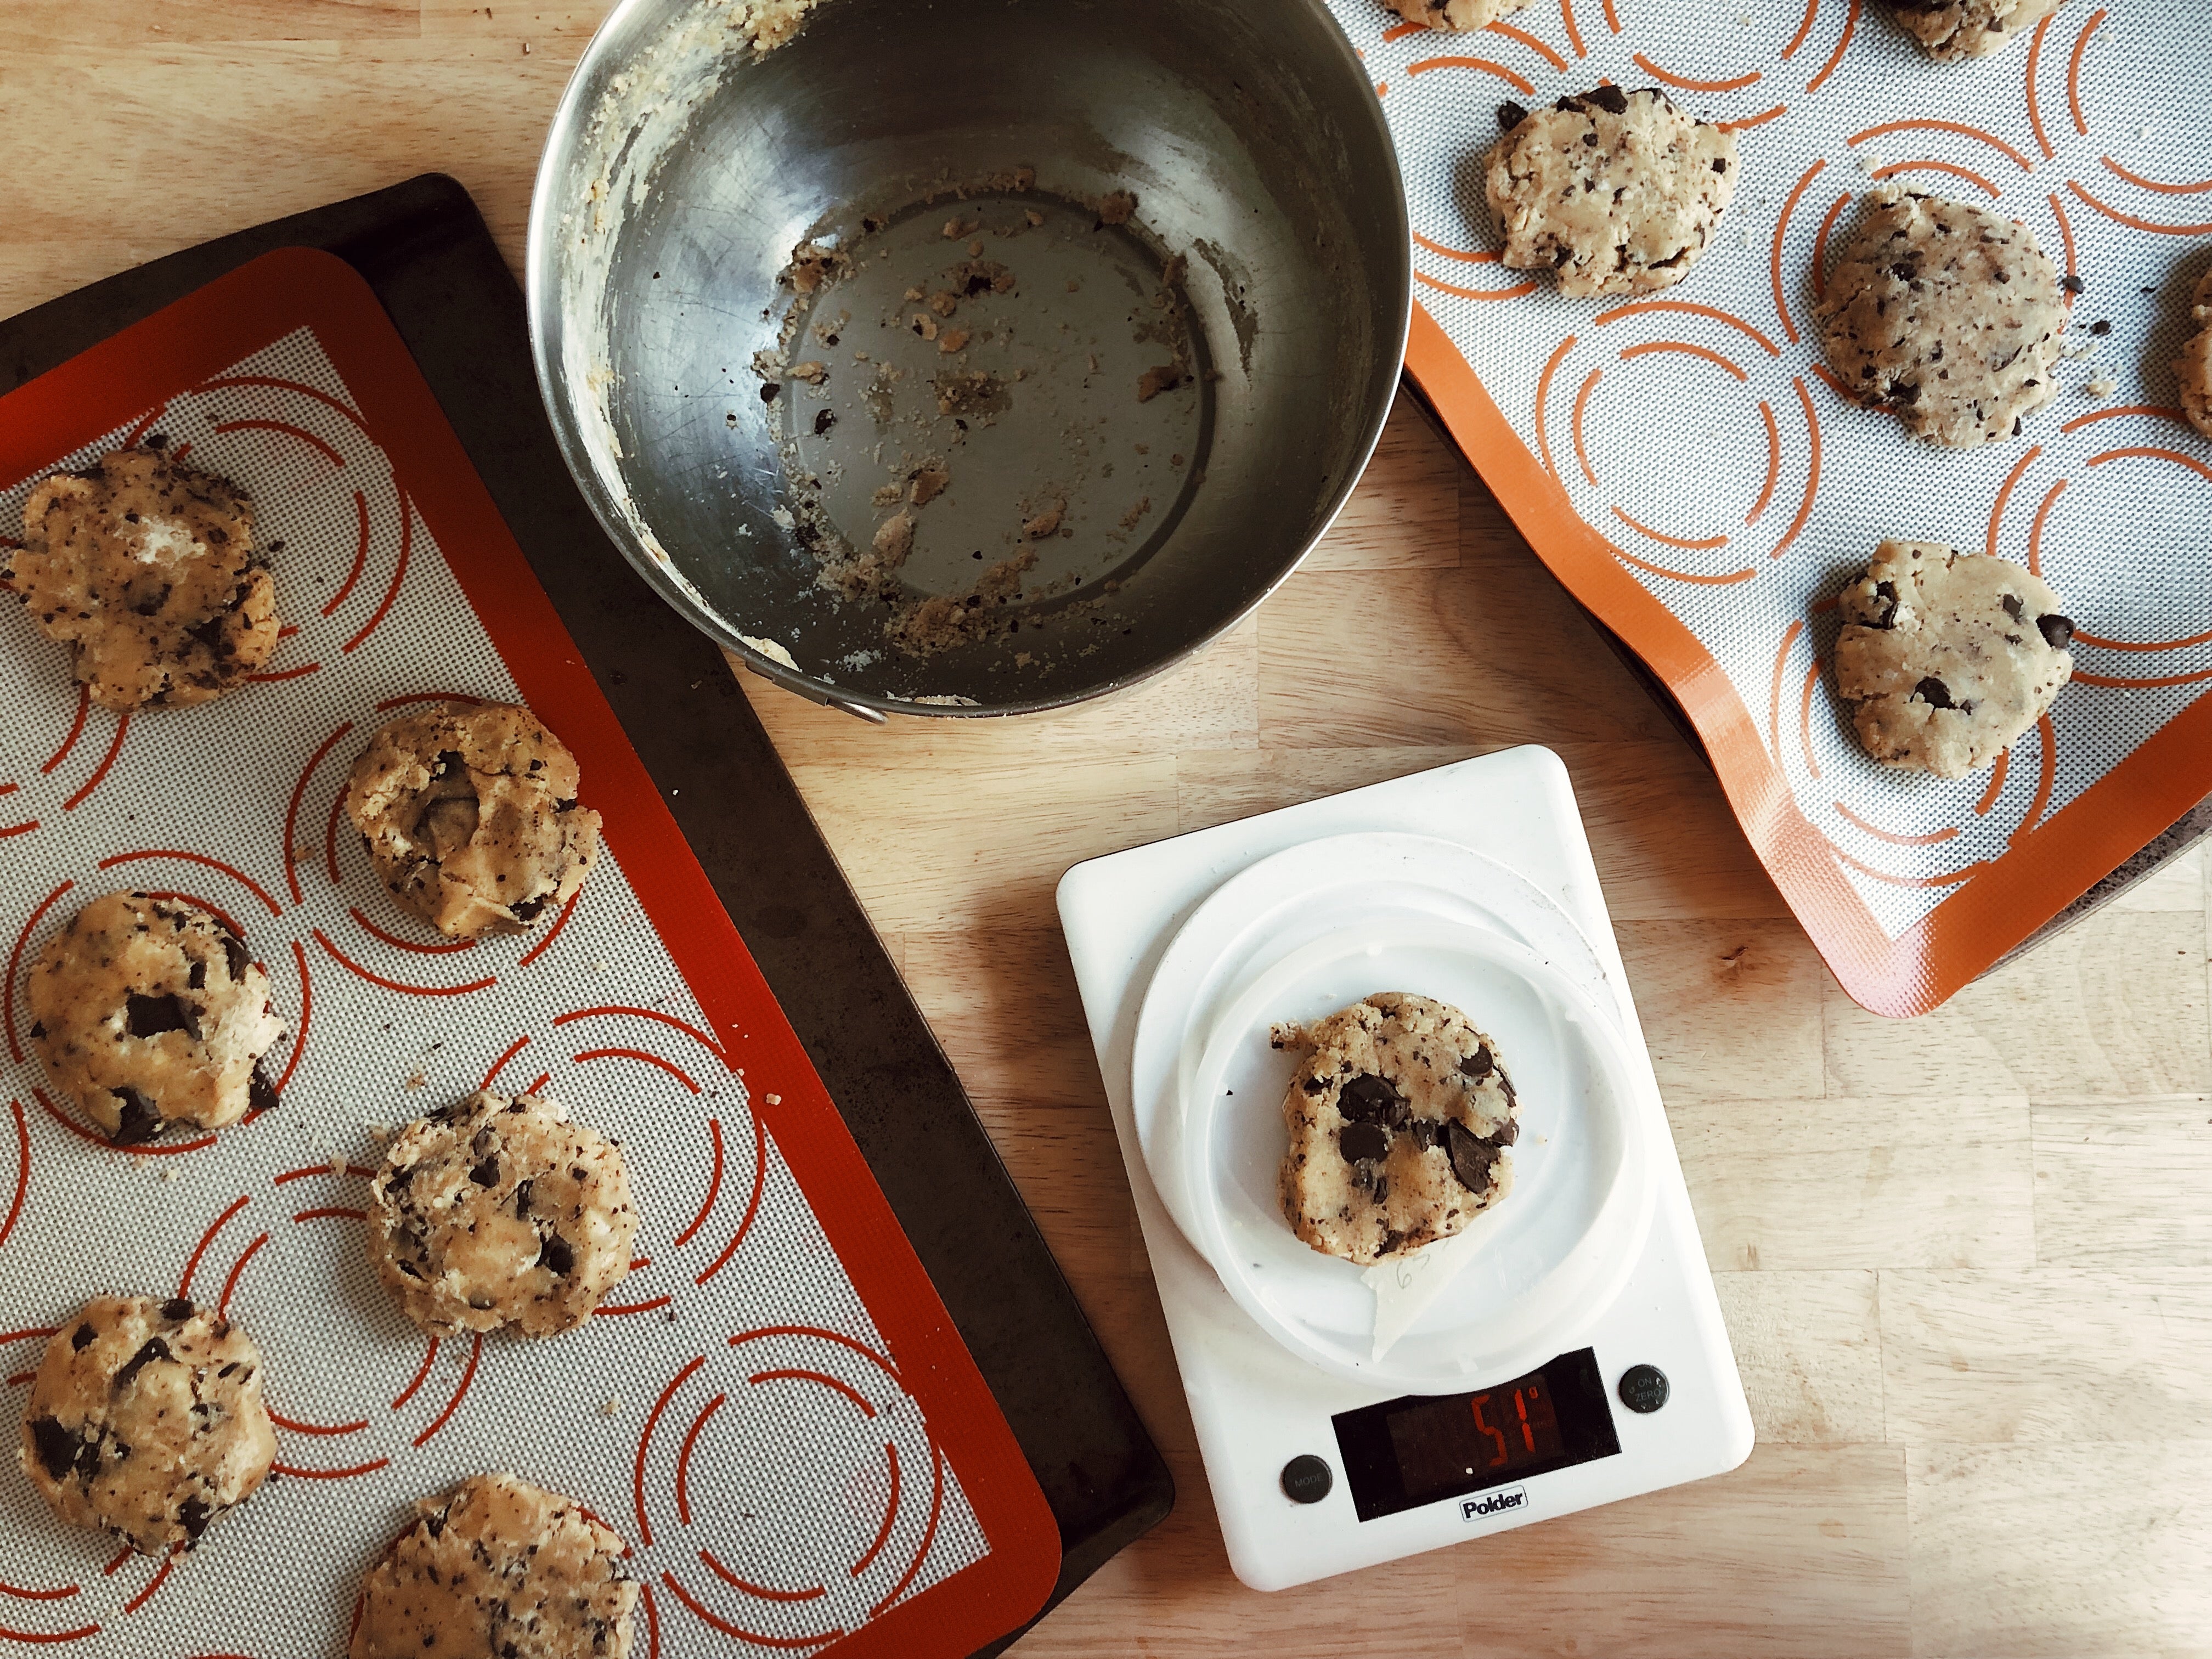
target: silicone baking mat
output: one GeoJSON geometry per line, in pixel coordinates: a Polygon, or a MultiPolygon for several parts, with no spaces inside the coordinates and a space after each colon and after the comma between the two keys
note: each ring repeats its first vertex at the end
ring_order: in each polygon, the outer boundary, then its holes
{"type": "Polygon", "coordinates": [[[1400,149],[1416,244],[1417,305],[1407,367],[1539,554],[1574,593],[1658,672],[1691,716],[1753,846],[1847,991],[1870,1009],[1905,1016],[1937,1006],[2212,789],[2212,446],[2181,422],[2170,364],[2190,330],[2187,298],[2212,249],[2212,104],[2205,91],[2204,10],[2195,0],[2068,0],[2025,38],[1975,62],[1933,64],[1877,4],[1831,0],[1543,0],[1477,33],[1442,35],[1407,25],[1373,0],[1329,0],[1373,77],[1400,149]],[[1832,390],[1810,318],[1830,248],[1859,195],[1886,179],[1988,205],[2028,225],[2055,262],[2080,278],[2058,397],[2015,441],[1960,453],[1924,447],[1832,390]],[[2020,561],[2049,579],[2077,622],[2075,683],[1996,770],[1951,783],[1867,761],[1826,684],[1838,586],[1887,537],[1929,538],[2020,561]],[[1742,185],[1712,245],[1682,284],[1634,301],[1575,301],[1498,264],[1482,171],[1505,101],[1536,106],[1602,82],[1664,88],[1680,105],[1740,132],[1742,185]]]}
{"type": "Polygon", "coordinates": [[[47,1333],[93,1293],[187,1294],[225,1307],[264,1346],[281,1473],[190,1556],[155,1564],[59,1525],[21,1478],[0,1478],[0,1638],[98,1655],[327,1656],[343,1650],[361,1576],[422,1496],[479,1468],[507,1468],[579,1498],[625,1535],[643,1591],[636,1653],[963,1654],[1018,1626],[1042,1603],[1059,1565],[1057,1532],[1026,1462],[801,1049],[372,295],[341,260],[298,250],[265,256],[0,401],[0,525],[37,478],[149,432],[252,490],[290,628],[259,682],[210,707],[119,718],[83,705],[64,660],[14,603],[0,605],[0,890],[9,1119],[0,1121],[0,1357],[18,1400],[47,1333]],[[480,1087],[542,1087],[625,1142],[642,1219],[637,1267],[584,1329],[548,1340],[427,1339],[399,1316],[367,1266],[359,1231],[376,1130],[480,1087]],[[122,885],[187,895],[233,920],[271,975],[293,1035],[277,1054],[283,1106],[230,1130],[123,1151],[101,1146],[53,1094],[24,1040],[21,970],[79,902],[122,885]],[[456,947],[394,913],[338,815],[349,758],[389,712],[434,696],[525,701],[577,751],[609,851],[578,902],[534,934],[456,947]]]}

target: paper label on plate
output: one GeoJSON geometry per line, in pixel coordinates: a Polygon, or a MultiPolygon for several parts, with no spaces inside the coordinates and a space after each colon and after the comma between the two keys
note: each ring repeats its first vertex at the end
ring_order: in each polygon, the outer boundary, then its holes
{"type": "Polygon", "coordinates": [[[1376,1297],[1376,1326],[1371,1358],[1379,1363],[1435,1300],[1443,1293],[1486,1243],[1495,1211],[1479,1215],[1464,1231],[1403,1256],[1380,1262],[1364,1270],[1361,1276],[1376,1297]]]}

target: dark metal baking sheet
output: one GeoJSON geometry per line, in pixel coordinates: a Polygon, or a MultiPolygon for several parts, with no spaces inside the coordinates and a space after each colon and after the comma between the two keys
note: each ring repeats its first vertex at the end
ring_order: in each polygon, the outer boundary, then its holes
{"type": "Polygon", "coordinates": [[[1064,1564],[1048,1611],[1117,1552],[1164,1518],[1173,1503],[1173,1483],[967,1098],[719,651],[658,601],[605,538],[561,463],[533,380],[521,295],[469,196],[453,179],[427,174],[383,191],[238,233],[130,270],[0,323],[0,392],[20,385],[248,260],[283,246],[319,246],[343,258],[365,276],[395,324],[822,1076],[1007,1419],[1059,1521],[1064,1564]]]}

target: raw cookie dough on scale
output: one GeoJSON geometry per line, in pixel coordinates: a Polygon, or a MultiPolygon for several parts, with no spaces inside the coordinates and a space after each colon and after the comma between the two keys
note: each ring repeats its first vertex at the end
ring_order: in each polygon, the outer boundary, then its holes
{"type": "Polygon", "coordinates": [[[1279,1025],[1271,1035],[1273,1047],[1307,1049],[1282,1104],[1290,1138],[1279,1174],[1280,1198],[1286,1218],[1299,1238],[1317,1251],[1366,1266],[1455,1234],[1510,1191],[1512,1172],[1508,1148],[1517,1139],[1519,1106],[1515,1089],[1492,1042],[1459,1010],[1424,996],[1381,992],[1308,1026],[1279,1025]]]}

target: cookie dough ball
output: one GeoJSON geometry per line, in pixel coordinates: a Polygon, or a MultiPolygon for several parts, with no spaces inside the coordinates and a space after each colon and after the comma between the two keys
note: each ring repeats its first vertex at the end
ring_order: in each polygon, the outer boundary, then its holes
{"type": "Polygon", "coordinates": [[[353,768],[345,806],[387,887],[403,907],[452,938],[524,932],[578,892],[598,855],[600,817],[576,804],[580,769],[570,751],[523,707],[444,705],[397,718],[375,732],[353,768]]]}
{"type": "Polygon", "coordinates": [[[1940,61],[1955,61],[1989,55],[2027,33],[2057,9],[2061,0],[1883,0],[1894,19],[1917,40],[1930,57],[1940,61]]]}
{"type": "Polygon", "coordinates": [[[348,1659],[624,1659],[632,1650],[632,1617],[640,1586],[618,1577],[623,1540],[577,1503],[504,1473],[471,1477],[445,1496],[417,1500],[417,1519],[368,1576],[348,1659]]]}
{"type": "Polygon", "coordinates": [[[2182,407],[2191,425],[2207,436],[2212,436],[2212,270],[2208,270],[2193,295],[2193,318],[2200,330],[2185,346],[2174,366],[2182,407]]]}
{"type": "Polygon", "coordinates": [[[1533,0],[1385,0],[1385,3],[1406,20],[1437,32],[1461,32],[1480,30],[1503,17],[1523,9],[1533,0]]]}
{"type": "Polygon", "coordinates": [[[620,1146],[569,1118],[566,1107],[530,1094],[512,1097],[481,1093],[416,1121],[394,1139],[373,1183],[368,1246],[378,1271],[411,1319],[426,1329],[489,1331],[509,1325],[535,1337],[567,1330],[586,1320],[610,1289],[628,1273],[638,1223],[620,1146]]]}
{"type": "Polygon", "coordinates": [[[1868,196],[1864,212],[1839,252],[1814,316],[1840,389],[1865,406],[1894,413],[1914,435],[1947,447],[1968,447],[2019,434],[2023,418],[2051,401],[2067,315],[2059,272],[2026,227],[1984,209],[1890,185],[1868,196]]]}
{"type": "Polygon", "coordinates": [[[2074,668],[2069,650],[2075,629],[2059,596],[2039,577],[2008,561],[1929,543],[1888,540],[1881,544],[1865,574],[1846,586],[1838,599],[1844,623],[1835,651],[1836,684],[1868,755],[1886,764],[1957,779],[1990,764],[2050,708],[2074,668]]]}
{"type": "Polygon", "coordinates": [[[241,1328],[186,1300],[106,1297],[93,1300],[49,1340],[25,1407],[19,1460],[25,1474],[64,1522],[110,1532],[149,1557],[195,1547],[213,1520],[251,1497],[266,1477],[275,1454],[274,1431],[261,1398],[262,1355],[241,1328]]]}
{"type": "Polygon", "coordinates": [[[25,979],[31,1036],[50,1077],[86,1116],[120,1145],[149,1142],[175,1123],[216,1129],[280,1103],[262,1061],[286,1030],[270,1006],[269,976],[251,959],[245,944],[212,914],[183,900],[120,890],[86,905],[46,946],[25,979]]]}
{"type": "Polygon", "coordinates": [[[1284,1213],[1299,1238],[1317,1251],[1366,1265],[1456,1234],[1510,1188],[1510,1147],[1518,1134],[1518,1100],[1494,1043],[1455,1007],[1417,994],[1378,993],[1307,1027],[1277,1027],[1274,1046],[1308,1049],[1283,1103],[1290,1139],[1279,1179],[1284,1213]]]}
{"type": "Polygon", "coordinates": [[[1679,283],[1704,250],[1737,186],[1738,147],[1735,136],[1683,113],[1657,88],[1626,93],[1617,87],[1602,86],[1526,116],[1500,139],[1487,160],[1486,191],[1505,233],[1502,263],[1511,269],[1553,270],[1560,292],[1575,296],[1639,294],[1679,283]]]}
{"type": "Polygon", "coordinates": [[[86,472],[58,474],[34,485],[24,506],[23,547],[0,556],[0,569],[47,636],[70,647],[76,677],[100,707],[124,712],[152,704],[190,705],[209,702],[237,686],[269,659],[279,638],[273,580],[255,544],[252,508],[244,491],[222,478],[179,465],[163,449],[118,450],[86,472]]]}

